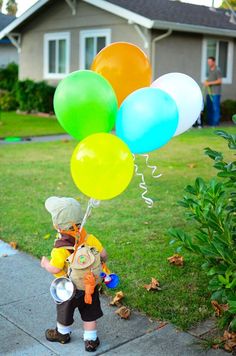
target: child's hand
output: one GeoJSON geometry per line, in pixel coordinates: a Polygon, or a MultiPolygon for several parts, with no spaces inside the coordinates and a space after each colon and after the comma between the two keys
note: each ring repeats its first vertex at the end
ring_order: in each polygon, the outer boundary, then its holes
{"type": "Polygon", "coordinates": [[[41,260],[41,267],[43,268],[47,267],[45,266],[48,265],[49,261],[44,255],[41,260]]]}

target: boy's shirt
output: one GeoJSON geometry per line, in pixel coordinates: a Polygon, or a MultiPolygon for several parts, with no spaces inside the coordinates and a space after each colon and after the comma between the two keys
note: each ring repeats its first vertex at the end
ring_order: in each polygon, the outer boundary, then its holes
{"type": "MultiPolygon", "coordinates": [[[[62,248],[53,248],[51,252],[51,256],[50,265],[51,265],[57,268],[62,269],[62,271],[54,275],[56,277],[60,277],[64,276],[67,272],[68,265],[66,261],[66,260],[71,254],[71,249],[70,251],[65,248],[61,247],[62,248]]],[[[96,248],[100,254],[103,249],[103,247],[99,240],[93,235],[88,235],[85,240],[86,244],[92,247],[96,248]]]]}

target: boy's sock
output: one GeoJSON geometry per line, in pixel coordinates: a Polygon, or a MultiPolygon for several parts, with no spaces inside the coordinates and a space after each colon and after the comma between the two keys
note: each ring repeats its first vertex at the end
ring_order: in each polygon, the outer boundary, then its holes
{"type": "Polygon", "coordinates": [[[63,325],[57,322],[57,329],[59,333],[64,335],[72,332],[72,325],[66,326],[63,325]]]}
{"type": "Polygon", "coordinates": [[[97,330],[89,330],[91,331],[84,330],[84,341],[87,340],[91,340],[95,341],[97,338],[97,330]]]}

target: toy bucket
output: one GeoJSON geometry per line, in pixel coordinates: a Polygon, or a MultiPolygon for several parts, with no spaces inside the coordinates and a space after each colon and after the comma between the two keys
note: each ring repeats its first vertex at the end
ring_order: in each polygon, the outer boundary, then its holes
{"type": "Polygon", "coordinates": [[[57,304],[60,304],[71,299],[75,294],[76,289],[73,283],[69,278],[65,277],[60,277],[55,279],[54,279],[50,287],[50,292],[52,297],[57,304]]]}

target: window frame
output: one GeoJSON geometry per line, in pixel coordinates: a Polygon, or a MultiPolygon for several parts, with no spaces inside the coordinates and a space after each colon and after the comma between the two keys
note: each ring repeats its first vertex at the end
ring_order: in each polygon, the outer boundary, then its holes
{"type": "MultiPolygon", "coordinates": [[[[69,74],[70,66],[70,33],[68,32],[53,32],[51,33],[45,33],[44,36],[44,78],[47,79],[62,79],[67,75],[69,74]],[[66,42],[66,47],[65,62],[66,60],[65,67],[65,73],[59,73],[57,72],[53,73],[49,73],[49,41],[53,40],[57,41],[61,40],[65,40],[66,42]]],[[[56,55],[56,61],[58,60],[57,53],[56,55]]]]}
{"type": "Polygon", "coordinates": [[[86,54],[85,51],[85,42],[86,38],[91,37],[95,38],[98,37],[105,37],[105,46],[109,45],[111,42],[111,29],[92,29],[88,30],[81,30],[79,36],[79,68],[81,69],[85,69],[86,54]]]}
{"type": "Polygon", "coordinates": [[[205,64],[207,60],[207,44],[209,40],[213,40],[217,42],[216,57],[216,63],[218,66],[218,59],[219,43],[220,41],[229,43],[228,44],[228,48],[227,65],[227,75],[226,77],[222,77],[222,83],[225,84],[232,84],[233,76],[233,62],[234,42],[231,40],[223,38],[218,38],[208,37],[203,39],[202,46],[202,50],[201,71],[201,81],[204,82],[207,78],[205,72],[205,64]]]}

